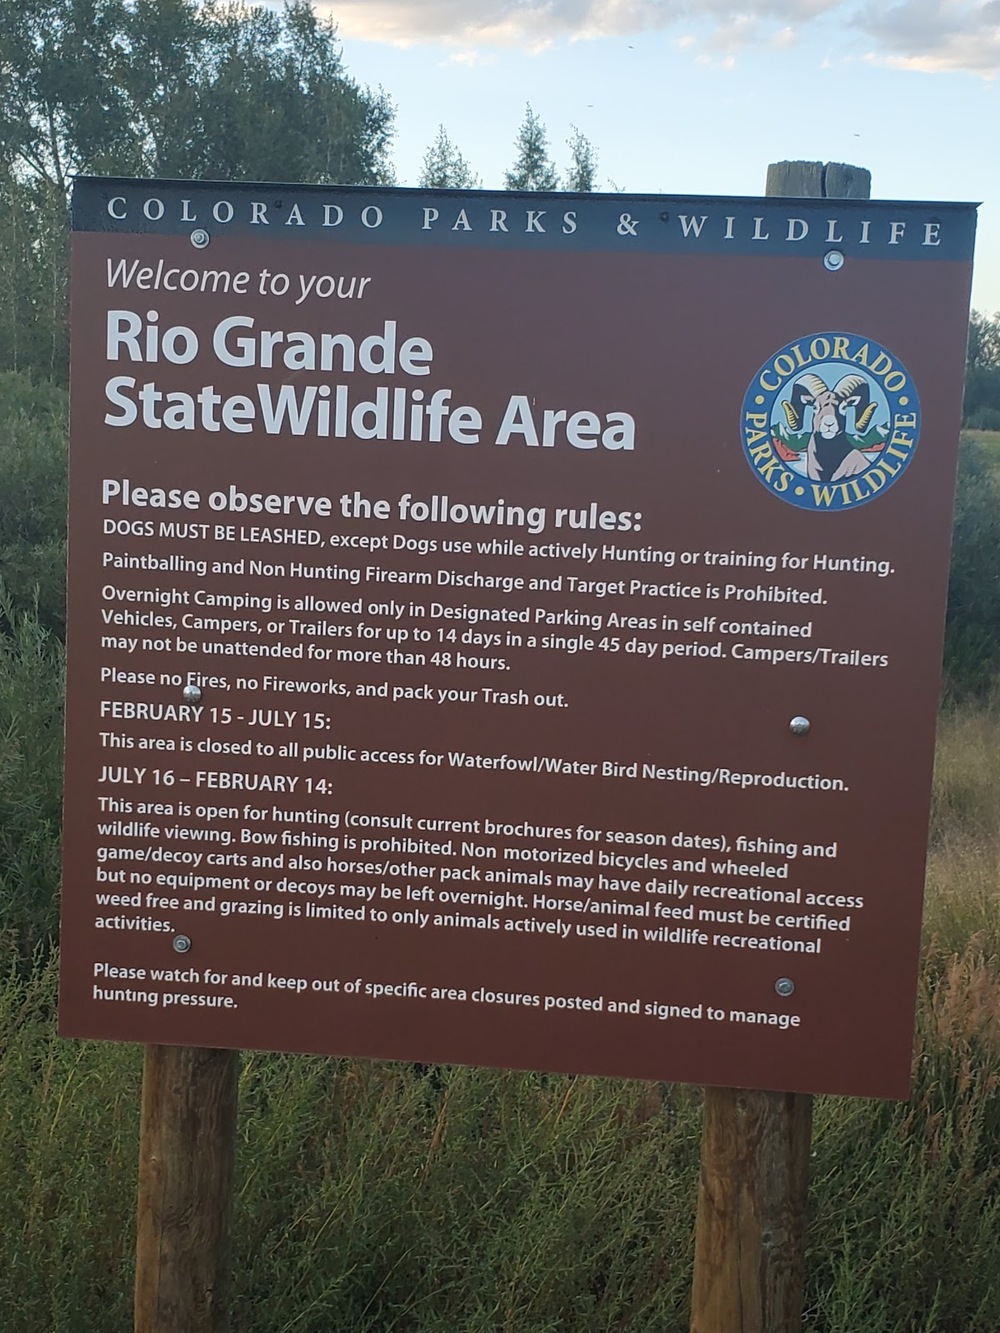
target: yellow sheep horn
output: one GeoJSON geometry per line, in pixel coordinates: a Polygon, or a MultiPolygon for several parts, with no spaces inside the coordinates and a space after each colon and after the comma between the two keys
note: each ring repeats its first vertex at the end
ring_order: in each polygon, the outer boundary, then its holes
{"type": "Polygon", "coordinates": [[[856,434],[861,435],[865,433],[878,405],[876,402],[871,402],[860,414],[856,416],[856,421],[855,428],[856,434]]]}

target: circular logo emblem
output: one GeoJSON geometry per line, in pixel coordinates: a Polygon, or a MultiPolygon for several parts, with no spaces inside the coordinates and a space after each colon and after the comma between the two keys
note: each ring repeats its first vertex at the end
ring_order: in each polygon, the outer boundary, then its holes
{"type": "Polygon", "coordinates": [[[918,396],[908,373],[896,357],[878,343],[860,335],[826,332],[807,336],[783,347],[763,365],[749,386],[743,402],[741,430],[744,453],[758,480],[780,499],[799,508],[817,511],[842,511],[872,501],[893,485],[909,464],[919,439],[920,415],[918,396]]]}

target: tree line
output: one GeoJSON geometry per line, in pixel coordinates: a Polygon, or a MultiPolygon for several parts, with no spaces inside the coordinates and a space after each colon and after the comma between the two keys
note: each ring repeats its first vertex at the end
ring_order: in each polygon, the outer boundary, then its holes
{"type": "MultiPolygon", "coordinates": [[[[287,181],[379,186],[395,183],[390,153],[396,115],[389,95],[360,86],[346,71],[334,23],[319,17],[308,0],[287,0],[281,11],[212,0],[0,0],[0,367],[65,382],[67,372],[68,192],[74,174],[189,179],[287,181]]],[[[570,165],[561,179],[550,156],[545,126],[528,106],[504,185],[510,189],[595,189],[597,162],[594,146],[575,128],[569,141],[570,165]]],[[[442,126],[424,158],[419,184],[428,188],[476,188],[481,182],[442,126]]]]}
{"type": "MultiPolygon", "coordinates": [[[[0,0],[0,367],[64,381],[67,373],[68,191],[73,174],[372,185],[394,184],[391,156],[395,113],[389,94],[360,86],[345,69],[334,22],[318,17],[309,0],[287,0],[281,11],[245,5],[238,0],[0,0]]],[[[569,164],[561,174],[554,163],[545,126],[529,104],[517,134],[512,164],[503,177],[504,189],[593,191],[598,185],[597,150],[576,126],[567,141],[569,164]]],[[[970,332],[966,424],[1000,430],[1000,315],[973,314],[970,332]]],[[[479,188],[482,182],[442,125],[424,157],[418,185],[425,188],[479,188]]]]}
{"type": "Polygon", "coordinates": [[[1000,311],[992,316],[974,311],[970,321],[964,411],[964,424],[971,429],[1000,431],[1000,311]]]}

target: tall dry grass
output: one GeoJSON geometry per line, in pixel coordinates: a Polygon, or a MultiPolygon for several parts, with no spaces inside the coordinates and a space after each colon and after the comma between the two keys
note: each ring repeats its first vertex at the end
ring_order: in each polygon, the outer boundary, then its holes
{"type": "MultiPolygon", "coordinates": [[[[419,1072],[408,1066],[255,1054],[245,1057],[242,1075],[233,1327],[248,1333],[686,1333],[698,1160],[700,1098],[696,1089],[453,1068],[419,1072]]],[[[806,1333],[997,1333],[1000,1328],[1000,916],[1000,708],[996,703],[949,712],[941,723],[912,1099],[904,1104],[817,1098],[813,1151],[806,1333]]],[[[6,1333],[116,1333],[129,1328],[140,1068],[134,1047],[60,1041],[53,1036],[54,963],[41,958],[32,969],[12,968],[0,987],[0,1322],[6,1333]]]]}
{"type": "Polygon", "coordinates": [[[933,946],[960,950],[969,938],[981,936],[990,957],[996,958],[1000,945],[1000,690],[985,701],[947,710],[939,722],[927,880],[926,933],[933,946]]]}

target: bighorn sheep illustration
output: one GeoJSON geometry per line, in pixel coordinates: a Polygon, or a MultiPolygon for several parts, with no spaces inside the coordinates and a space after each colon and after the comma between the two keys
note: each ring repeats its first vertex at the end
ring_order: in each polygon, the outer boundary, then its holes
{"type": "Polygon", "coordinates": [[[806,452],[806,474],[810,480],[835,482],[862,472],[870,466],[869,460],[848,439],[845,428],[847,412],[850,407],[856,408],[855,433],[862,436],[877,409],[877,403],[872,402],[868,381],[859,374],[846,374],[831,390],[818,375],[806,373],[793,383],[790,400],[782,400],[782,405],[789,428],[796,431],[801,429],[807,407],[813,407],[812,433],[806,452]]]}

